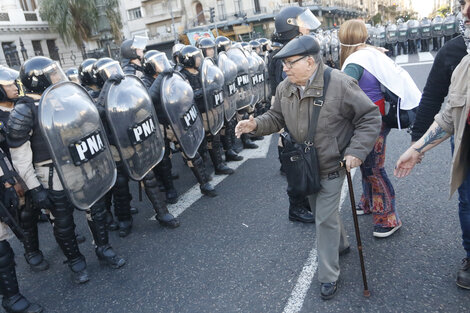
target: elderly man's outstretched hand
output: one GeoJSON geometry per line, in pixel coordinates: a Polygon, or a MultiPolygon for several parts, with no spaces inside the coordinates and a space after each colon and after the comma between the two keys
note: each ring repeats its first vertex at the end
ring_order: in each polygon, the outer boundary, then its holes
{"type": "Polygon", "coordinates": [[[257,124],[253,117],[253,116],[250,115],[249,119],[240,121],[236,126],[235,130],[235,134],[237,138],[240,138],[241,135],[245,133],[249,133],[257,129],[257,124]]]}

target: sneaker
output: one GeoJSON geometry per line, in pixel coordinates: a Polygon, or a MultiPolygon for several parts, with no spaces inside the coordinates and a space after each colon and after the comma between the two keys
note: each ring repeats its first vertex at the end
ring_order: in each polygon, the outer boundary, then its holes
{"type": "Polygon", "coordinates": [[[402,224],[401,221],[397,226],[393,227],[386,227],[378,226],[374,226],[373,236],[379,238],[385,238],[390,236],[400,228],[401,228],[402,224]]]}
{"type": "Polygon", "coordinates": [[[462,261],[462,265],[458,273],[457,272],[457,277],[456,284],[460,287],[466,289],[470,289],[470,258],[464,258],[462,261]]]}

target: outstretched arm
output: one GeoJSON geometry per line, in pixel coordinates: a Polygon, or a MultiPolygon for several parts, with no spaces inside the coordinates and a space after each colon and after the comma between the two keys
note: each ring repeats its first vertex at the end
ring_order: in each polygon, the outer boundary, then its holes
{"type": "Polygon", "coordinates": [[[406,151],[401,156],[397,162],[394,172],[394,175],[400,178],[409,175],[414,166],[419,162],[419,158],[421,154],[431,149],[451,136],[451,134],[446,132],[437,122],[433,122],[433,123],[425,134],[406,151]]]}

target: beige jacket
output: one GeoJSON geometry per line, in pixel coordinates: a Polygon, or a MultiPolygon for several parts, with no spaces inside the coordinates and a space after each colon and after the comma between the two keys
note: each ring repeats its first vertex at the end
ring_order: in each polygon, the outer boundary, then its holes
{"type": "Polygon", "coordinates": [[[441,128],[443,128],[447,133],[454,134],[454,139],[455,147],[451,167],[450,190],[450,196],[458,189],[463,182],[469,169],[469,156],[470,130],[467,124],[467,118],[469,114],[470,106],[470,90],[468,86],[470,78],[470,55],[466,55],[461,61],[454,71],[451,80],[451,84],[449,90],[448,102],[442,111],[435,116],[435,120],[441,128]]]}
{"type": "MultiPolygon", "coordinates": [[[[364,161],[372,149],[380,132],[382,120],[378,107],[370,100],[357,84],[356,80],[337,70],[333,70],[323,106],[320,113],[314,141],[318,156],[321,176],[325,176],[330,173],[340,169],[339,163],[345,155],[352,155],[364,161]]],[[[264,114],[256,118],[257,126],[256,135],[265,135],[277,132],[286,125],[290,133],[297,142],[304,142],[306,138],[314,100],[323,95],[323,77],[325,66],[320,63],[318,69],[311,83],[305,89],[301,99],[296,85],[285,79],[276,90],[275,100],[270,110],[264,114]]]]}

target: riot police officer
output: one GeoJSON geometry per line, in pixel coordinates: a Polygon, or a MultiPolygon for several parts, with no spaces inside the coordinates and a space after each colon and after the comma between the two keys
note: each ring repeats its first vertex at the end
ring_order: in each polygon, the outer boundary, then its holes
{"type": "MultiPolygon", "coordinates": [[[[45,139],[40,130],[38,115],[38,103],[43,92],[50,86],[56,83],[67,80],[62,70],[57,63],[46,57],[33,57],[25,62],[21,67],[20,76],[23,85],[33,93],[28,97],[20,98],[11,113],[7,125],[7,139],[11,154],[13,165],[29,190],[34,208],[39,209],[49,210],[53,221],[54,235],[58,244],[66,257],[76,283],[84,283],[89,280],[84,256],[80,253],[74,231],[75,227],[73,216],[74,207],[67,197],[54,166],[45,139]]],[[[119,268],[125,264],[125,260],[117,256],[111,246],[109,245],[105,222],[105,209],[101,202],[96,204],[87,212],[88,224],[93,235],[96,247],[95,251],[100,261],[113,268],[119,268]]],[[[30,215],[34,216],[36,212],[24,212],[30,215]]]]}
{"type": "MultiPolygon", "coordinates": [[[[162,159],[153,170],[158,179],[161,181],[165,189],[166,195],[166,201],[173,204],[177,202],[178,194],[174,186],[173,182],[172,165],[170,155],[171,151],[170,144],[171,141],[168,137],[164,127],[162,131],[165,133],[165,153],[162,159]]],[[[169,61],[163,53],[155,50],[145,52],[143,60],[144,76],[142,77],[142,81],[148,90],[149,89],[158,75],[170,66],[169,61]]],[[[156,111],[159,122],[165,118],[157,109],[156,111]]]]}
{"type": "Polygon", "coordinates": [[[221,150],[220,134],[212,134],[209,129],[209,125],[210,121],[206,114],[207,110],[204,101],[204,93],[199,69],[203,61],[203,57],[202,53],[198,48],[191,46],[186,46],[181,51],[181,62],[184,68],[180,72],[188,81],[193,89],[195,102],[199,111],[202,115],[204,122],[204,127],[206,132],[205,143],[203,142],[200,148],[200,152],[207,147],[210,157],[214,166],[216,176],[217,175],[229,175],[234,173],[234,170],[227,166],[222,159],[221,150]]]}
{"type": "Polygon", "coordinates": [[[122,67],[124,74],[132,74],[137,76],[140,78],[143,74],[142,62],[143,52],[147,43],[148,38],[140,36],[134,36],[134,38],[126,40],[122,43],[120,48],[122,67]]]}
{"type": "MultiPolygon", "coordinates": [[[[126,236],[131,232],[133,218],[132,220],[130,202],[132,198],[129,189],[129,176],[120,157],[115,152],[114,156],[117,167],[117,174],[116,183],[112,191],[114,202],[115,214],[118,218],[119,234],[122,238],[126,236]]],[[[111,86],[114,82],[119,83],[124,77],[122,70],[117,62],[109,58],[100,58],[93,66],[93,70],[98,86],[102,88],[96,103],[100,110],[105,110],[104,105],[108,95],[111,86]]],[[[175,228],[179,226],[179,221],[169,212],[165,202],[162,198],[159,192],[157,183],[154,172],[150,171],[143,179],[144,189],[156,213],[156,219],[161,225],[175,228]]],[[[116,139],[112,136],[110,131],[108,131],[108,137],[111,143],[113,149],[116,145],[116,139]]],[[[109,120],[102,118],[103,122],[109,130],[111,126],[109,120]]]]}
{"type": "MultiPolygon", "coordinates": [[[[163,81],[174,76],[179,76],[182,81],[183,76],[170,67],[158,66],[155,65],[148,68],[149,71],[154,71],[156,77],[149,89],[149,93],[152,99],[159,121],[168,139],[174,143],[176,147],[182,150],[182,155],[185,162],[190,168],[197,180],[200,186],[201,193],[210,197],[215,197],[217,194],[214,188],[209,182],[210,178],[206,171],[204,161],[197,151],[200,145],[200,141],[195,140],[195,134],[202,138],[204,137],[204,129],[201,122],[200,128],[195,127],[197,119],[201,119],[201,115],[197,112],[197,108],[194,108],[196,112],[191,111],[195,99],[186,99],[190,102],[191,108],[188,112],[184,108],[182,114],[189,119],[191,123],[180,126],[178,123],[185,119],[180,117],[171,122],[168,112],[171,110],[181,110],[179,106],[183,107],[184,103],[177,101],[172,102],[166,109],[163,99],[165,95],[161,92],[168,92],[163,87],[163,81]],[[187,141],[177,136],[182,136],[186,130],[191,131],[191,134],[187,141]],[[191,150],[188,156],[186,150],[191,150]],[[185,147],[187,143],[190,147],[185,147]],[[177,125],[172,125],[173,122],[177,125]],[[194,113],[192,116],[190,112],[194,113]]],[[[184,84],[188,92],[191,90],[191,86],[184,80],[184,84]]],[[[180,93],[179,96],[184,96],[185,92],[179,88],[180,93]]],[[[162,61],[161,63],[163,66],[166,62],[162,61]]],[[[167,58],[163,55],[162,57],[167,58]]]]}
{"type": "Polygon", "coordinates": [[[81,84],[79,79],[78,70],[76,67],[72,67],[68,69],[65,72],[66,75],[69,80],[76,83],[80,85],[81,84]]]}

